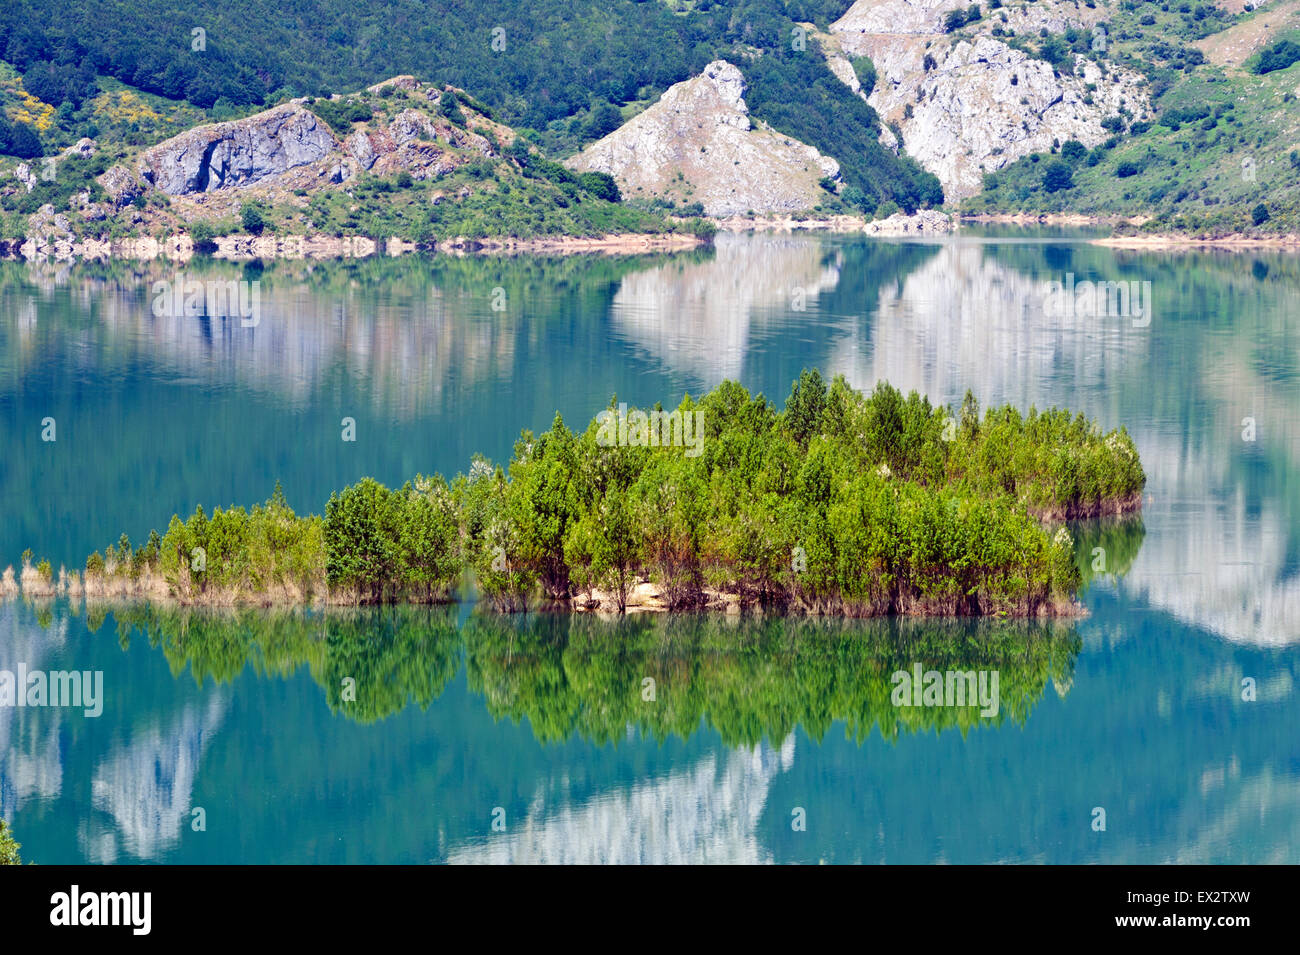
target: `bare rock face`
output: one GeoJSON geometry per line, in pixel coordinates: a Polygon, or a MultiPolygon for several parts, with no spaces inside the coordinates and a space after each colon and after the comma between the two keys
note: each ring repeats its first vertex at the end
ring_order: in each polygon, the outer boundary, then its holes
{"type": "Polygon", "coordinates": [[[447,147],[475,152],[484,157],[493,157],[497,153],[490,142],[477,132],[459,127],[440,116],[431,116],[419,110],[410,109],[397,113],[385,127],[378,128],[368,125],[355,129],[344,142],[344,149],[361,168],[381,175],[406,169],[416,180],[446,175],[464,163],[463,159],[447,151],[447,147]]]}
{"type": "Polygon", "coordinates": [[[111,167],[98,177],[98,181],[112,201],[114,208],[122,208],[131,203],[136,196],[143,193],[146,187],[142,180],[127,166],[119,164],[111,167]]]}
{"type": "Polygon", "coordinates": [[[721,59],[710,63],[700,75],[670,87],[656,104],[564,163],[573,171],[599,171],[614,176],[625,198],[665,197],[681,203],[701,202],[707,215],[724,216],[747,213],[798,212],[815,206],[825,194],[818,181],[825,177],[839,179],[839,164],[812,147],[751,121],[744,98],[746,85],[739,68],[721,59]]]}
{"type": "Polygon", "coordinates": [[[28,163],[19,163],[15,169],[15,175],[18,180],[25,188],[28,193],[32,191],[38,179],[28,163]]]}
{"type": "Polygon", "coordinates": [[[953,223],[950,217],[936,210],[921,210],[910,216],[901,213],[897,213],[887,218],[866,223],[864,230],[869,235],[893,236],[912,235],[912,236],[941,235],[953,232],[953,223]]]}
{"type": "Polygon", "coordinates": [[[61,154],[62,157],[69,158],[88,158],[94,155],[97,145],[94,139],[83,137],[74,144],[66,148],[61,154]]]}
{"type": "MultiPolygon", "coordinates": [[[[1074,139],[1092,148],[1111,135],[1100,124],[1124,106],[1139,120],[1151,114],[1145,81],[1136,73],[1109,65],[1105,73],[1086,57],[1076,56],[1076,75],[1058,74],[1049,63],[1028,56],[985,32],[997,26],[1020,35],[1037,35],[1041,28],[1055,34],[1069,27],[1093,29],[1107,12],[1069,0],[1044,0],[1021,7],[987,10],[985,18],[962,31],[975,34],[966,38],[944,35],[942,23],[948,11],[968,6],[963,0],[860,0],[830,29],[842,55],[870,55],[880,77],[868,101],[887,123],[899,123],[905,151],[941,180],[947,199],[962,199],[980,191],[984,174],[1001,168],[1030,153],[1049,151],[1054,143],[1074,139]]],[[[1098,26],[1096,40],[1104,51],[1105,33],[1098,26]]]]}
{"type": "Polygon", "coordinates": [[[138,164],[139,174],[144,181],[169,195],[182,195],[256,183],[321,159],[337,148],[337,142],[325,123],[301,106],[287,104],[241,120],[197,127],[153,147],[142,154],[138,164]]]}

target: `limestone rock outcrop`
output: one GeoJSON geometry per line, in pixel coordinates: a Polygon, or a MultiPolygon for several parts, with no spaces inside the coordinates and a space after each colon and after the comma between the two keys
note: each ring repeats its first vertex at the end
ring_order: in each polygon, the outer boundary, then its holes
{"type": "MultiPolygon", "coordinates": [[[[968,5],[964,0],[860,0],[831,26],[831,57],[870,56],[879,78],[868,100],[886,124],[897,123],[903,134],[903,149],[939,178],[949,201],[971,196],[980,190],[984,174],[1001,168],[1030,153],[1049,151],[1053,144],[1075,139],[1092,148],[1111,135],[1100,123],[1125,108],[1134,119],[1146,118],[1151,112],[1144,79],[1132,71],[1107,64],[1105,71],[1090,59],[1076,53],[1074,76],[1023,52],[989,33],[995,28],[1019,36],[1037,37],[1042,29],[1053,35],[1071,27],[1095,31],[1095,41],[1104,52],[1105,30],[1097,25],[1106,15],[1105,9],[1069,0],[1040,0],[1036,3],[987,11],[985,18],[953,35],[943,33],[945,14],[968,5]]],[[[832,69],[852,87],[848,70],[832,61],[832,69]]]]}
{"type": "Polygon", "coordinates": [[[671,86],[654,105],[564,163],[573,171],[601,171],[614,177],[626,198],[666,198],[679,203],[700,202],[708,215],[723,216],[747,213],[796,212],[816,206],[826,194],[818,182],[825,177],[838,180],[840,164],[813,148],[751,119],[744,97],[747,85],[739,68],[720,59],[709,64],[700,75],[671,86]]]}
{"type": "Polygon", "coordinates": [[[170,195],[183,195],[257,183],[324,158],[337,148],[337,141],[327,125],[308,110],[293,104],[286,104],[244,119],[197,127],[146,150],[140,157],[137,168],[140,176],[145,182],[170,195]]]}

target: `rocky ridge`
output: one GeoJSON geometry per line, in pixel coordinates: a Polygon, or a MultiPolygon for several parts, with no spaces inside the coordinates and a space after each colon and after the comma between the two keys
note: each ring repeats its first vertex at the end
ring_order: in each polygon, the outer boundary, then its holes
{"type": "Polygon", "coordinates": [[[809,146],[751,119],[745,100],[746,83],[739,68],[721,59],[710,63],[699,76],[671,86],[654,105],[564,163],[569,168],[578,172],[597,171],[612,175],[626,198],[664,198],[681,203],[699,202],[710,216],[797,212],[816,206],[826,194],[818,182],[824,178],[839,180],[839,163],[809,146]]]}
{"type": "Polygon", "coordinates": [[[1095,30],[1095,41],[1104,50],[1105,30],[1096,26],[1107,15],[1103,5],[1092,7],[1070,0],[1049,0],[988,10],[984,19],[953,35],[943,32],[946,13],[968,7],[964,0],[860,0],[830,27],[830,43],[825,45],[832,70],[852,87],[857,81],[847,57],[870,56],[879,78],[868,100],[886,124],[897,123],[902,132],[905,151],[941,180],[948,200],[962,199],[980,191],[983,175],[1001,168],[1030,153],[1048,151],[1056,144],[1073,138],[1092,148],[1111,135],[1100,124],[1124,106],[1138,120],[1151,114],[1143,77],[1108,64],[1106,72],[1084,56],[1075,55],[1076,76],[1059,75],[1049,63],[1033,58],[989,33],[994,29],[1025,36],[1059,33],[1070,27],[1095,30]]]}
{"type": "Polygon", "coordinates": [[[120,209],[141,194],[156,190],[188,205],[219,211],[257,193],[280,197],[294,190],[312,191],[351,180],[365,171],[381,176],[405,170],[414,179],[438,178],[477,158],[497,157],[498,146],[514,142],[514,132],[462,104],[465,126],[456,125],[438,111],[443,95],[454,88],[421,83],[410,76],[398,76],[369,88],[373,94],[386,87],[404,92],[408,106],[388,117],[359,122],[341,139],[305,100],[296,100],[242,119],[196,127],[143,151],[132,164],[118,164],[98,178],[114,206],[120,209]]]}

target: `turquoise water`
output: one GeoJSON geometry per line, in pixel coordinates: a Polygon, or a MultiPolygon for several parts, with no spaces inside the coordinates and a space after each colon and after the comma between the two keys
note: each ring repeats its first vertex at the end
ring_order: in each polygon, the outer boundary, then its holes
{"type": "Polygon", "coordinates": [[[0,264],[0,567],[30,549],[70,568],[126,530],[136,542],[176,512],[265,499],[278,478],[295,509],[320,511],[329,492],[368,473],[392,485],[420,472],[465,470],[474,451],[505,460],[520,428],[546,429],[556,411],[580,425],[617,396],[647,406],[733,378],[780,401],[804,366],[868,387],[881,378],[955,404],[969,387],[983,402],[1067,406],[1133,433],[1149,477],[1140,523],[1074,528],[1083,565],[1103,546],[1107,570],[1089,574],[1086,618],[1067,626],[752,621],[501,619],[459,606],[343,614],[245,613],[228,617],[8,601],[0,606],[0,668],[102,670],[104,712],[0,707],[0,811],[36,862],[301,862],[545,861],[1300,862],[1300,374],[1300,262],[1283,255],[1116,253],[1070,239],[983,236],[934,244],[805,237],[722,238],[709,252],[630,259],[380,259],[335,264],[193,265],[190,276],[260,281],[261,322],[154,317],[151,288],[172,266],[0,264]],[[888,674],[916,663],[1002,674],[1000,715],[891,707],[888,674]],[[1152,282],[1152,321],[1045,313],[1044,286],[1065,278],[1152,282]],[[341,441],[342,418],[355,418],[357,441],[341,441]],[[45,417],[56,419],[57,441],[40,440],[45,417]],[[346,676],[368,690],[344,700],[346,676]],[[1106,809],[1106,831],[1093,830],[1095,807],[1106,809]],[[1255,680],[1255,700],[1242,700],[1242,679],[1255,680]]]}

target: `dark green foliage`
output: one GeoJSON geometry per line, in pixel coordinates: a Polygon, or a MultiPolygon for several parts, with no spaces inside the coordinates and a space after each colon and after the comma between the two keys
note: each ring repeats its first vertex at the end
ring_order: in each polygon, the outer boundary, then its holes
{"type": "Polygon", "coordinates": [[[597,172],[587,172],[577,175],[578,185],[596,197],[609,202],[619,202],[623,200],[616,182],[613,177],[605,173],[597,172]]]}
{"type": "Polygon", "coordinates": [[[447,91],[442,94],[439,103],[440,111],[449,121],[458,126],[464,127],[467,121],[463,112],[460,108],[460,102],[456,94],[451,91],[447,91]]]}
{"type": "Polygon", "coordinates": [[[19,851],[22,845],[15,841],[4,819],[0,818],[0,865],[21,865],[19,851]]]}
{"type": "Polygon", "coordinates": [[[1288,68],[1300,59],[1300,44],[1290,39],[1284,39],[1276,42],[1262,50],[1251,59],[1250,68],[1255,74],[1264,74],[1288,68]]]}
{"type": "Polygon", "coordinates": [[[1082,416],[1002,407],[981,415],[972,395],[956,414],[883,383],[868,397],[810,370],[799,377],[783,410],[727,381],[698,401],[687,396],[676,409],[628,410],[618,428],[614,405],[577,435],[557,416],[548,432],[521,434],[507,470],[478,459],[452,483],[419,477],[395,492],[368,478],[331,496],[323,518],[295,516],[278,489],[265,505],[173,517],[166,534],[135,550],[126,538],[87,560],[87,576],[162,579],[181,600],[231,603],[249,599],[349,603],[440,600],[448,595],[463,567],[470,566],[489,602],[503,610],[527,610],[535,597],[586,602],[599,593],[622,609],[637,581],[649,577],[673,609],[700,607],[715,590],[757,603],[817,613],[1033,614],[1063,610],[1080,582],[1069,534],[1045,532],[1035,518],[1071,519],[1133,502],[1145,480],[1133,443],[1123,430],[1103,434],[1082,416]]]}
{"type": "Polygon", "coordinates": [[[851,62],[860,85],[861,94],[869,97],[875,88],[878,78],[878,74],[873,62],[868,56],[863,55],[853,58],[851,62]]]}
{"type": "Polygon", "coordinates": [[[241,207],[241,222],[245,231],[255,235],[259,234],[265,229],[265,217],[264,212],[260,204],[256,202],[245,202],[241,207]]]}
{"type": "Polygon", "coordinates": [[[1270,219],[1270,215],[1265,205],[1261,203],[1255,206],[1251,213],[1251,217],[1253,225],[1258,226],[1266,222],[1270,219]]]}
{"type": "Polygon", "coordinates": [[[943,22],[944,33],[949,33],[953,32],[968,24],[976,22],[982,18],[981,8],[976,4],[968,7],[964,10],[954,10],[947,13],[943,22]]]}
{"type": "Polygon", "coordinates": [[[368,478],[331,496],[326,508],[323,529],[326,579],[332,591],[354,592],[360,602],[377,602],[401,599],[428,601],[445,597],[461,568],[457,518],[446,483],[440,478],[419,478],[395,492],[368,478]]]}
{"type": "MultiPolygon", "coordinates": [[[[23,123],[17,123],[8,128],[5,146],[0,151],[25,159],[36,158],[44,155],[44,150],[38,136],[31,127],[23,123]]],[[[0,131],[1,136],[5,131],[0,131]]]]}
{"type": "Polygon", "coordinates": [[[618,129],[623,123],[622,113],[614,106],[606,101],[602,101],[593,109],[584,126],[583,133],[585,138],[591,140],[599,139],[618,129]]]}
{"type": "Polygon", "coordinates": [[[216,18],[197,1],[185,9],[168,9],[166,39],[159,34],[159,12],[150,7],[103,0],[81,4],[73,17],[52,0],[11,0],[0,6],[0,55],[26,74],[29,90],[47,102],[81,104],[96,93],[95,73],[107,73],[141,89],[174,99],[185,98],[202,107],[211,107],[221,96],[235,104],[260,103],[269,88],[253,67],[257,65],[277,69],[283,53],[254,39],[255,23],[284,22],[278,7],[267,2],[263,10],[251,14],[244,8],[230,10],[227,18],[216,18]],[[209,24],[205,50],[194,50],[188,24],[209,24]]]}
{"type": "Polygon", "coordinates": [[[1060,154],[1062,158],[1072,165],[1076,164],[1082,160],[1087,154],[1088,150],[1082,143],[1077,140],[1068,140],[1060,146],[1060,154]]]}
{"type": "Polygon", "coordinates": [[[373,117],[373,110],[362,101],[351,98],[342,98],[338,100],[318,99],[310,103],[308,108],[323,120],[341,137],[347,136],[355,123],[367,121],[373,117]]]}
{"type": "Polygon", "coordinates": [[[214,241],[216,230],[210,222],[204,221],[196,221],[189,226],[189,233],[194,249],[198,253],[209,253],[216,248],[214,241]]]}
{"type": "Polygon", "coordinates": [[[1048,192],[1056,192],[1067,189],[1073,188],[1074,184],[1070,164],[1062,159],[1058,159],[1047,163],[1044,170],[1043,187],[1048,192]]]}

